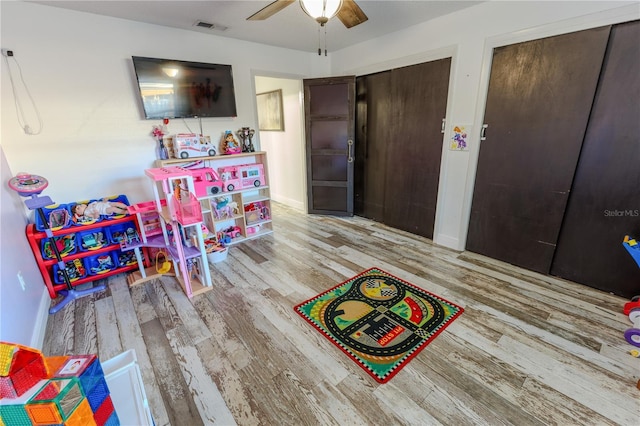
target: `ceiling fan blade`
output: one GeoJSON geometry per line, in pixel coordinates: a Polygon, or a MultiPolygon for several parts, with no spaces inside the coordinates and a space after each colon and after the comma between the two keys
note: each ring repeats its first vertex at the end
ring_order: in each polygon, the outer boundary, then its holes
{"type": "Polygon", "coordinates": [[[360,24],[368,20],[367,16],[355,2],[354,0],[343,0],[343,4],[337,15],[340,20],[345,26],[345,27],[350,28],[360,24]]]}
{"type": "Polygon", "coordinates": [[[283,9],[296,1],[297,0],[276,0],[254,14],[247,18],[247,20],[264,20],[270,17],[283,9]]]}

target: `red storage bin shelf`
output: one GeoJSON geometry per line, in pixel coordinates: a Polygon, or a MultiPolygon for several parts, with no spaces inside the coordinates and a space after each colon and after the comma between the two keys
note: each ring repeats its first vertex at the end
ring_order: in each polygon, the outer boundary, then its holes
{"type": "MultiPolygon", "coordinates": [[[[42,254],[41,245],[41,241],[48,238],[45,232],[38,231],[33,223],[26,226],[26,236],[43,279],[45,285],[51,298],[55,299],[60,291],[67,289],[66,284],[57,284],[54,280],[54,265],[57,265],[57,260],[53,259],[44,259],[42,254]]],[[[76,280],[71,283],[73,287],[90,282],[105,278],[112,275],[137,270],[138,263],[123,267],[119,267],[104,273],[97,275],[90,275],[76,280]]],[[[99,249],[88,251],[78,251],[63,258],[64,263],[77,259],[83,259],[86,257],[115,251],[120,249],[120,244],[108,244],[99,249]]],[[[78,233],[97,228],[101,228],[105,226],[104,221],[99,221],[93,224],[80,226],[74,226],[53,231],[53,237],[59,237],[65,235],[78,233]]],[[[136,228],[136,219],[134,215],[128,215],[123,217],[109,220],[108,225],[132,223],[133,227],[136,228]]]]}

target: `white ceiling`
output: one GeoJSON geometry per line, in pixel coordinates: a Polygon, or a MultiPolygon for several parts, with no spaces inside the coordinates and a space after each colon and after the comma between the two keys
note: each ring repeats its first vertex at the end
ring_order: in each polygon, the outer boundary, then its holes
{"type": "MultiPolygon", "coordinates": [[[[292,4],[264,21],[247,21],[246,18],[271,3],[271,1],[247,1],[243,0],[229,1],[196,1],[182,0],[160,1],[86,0],[69,1],[65,0],[42,0],[32,2],[63,8],[204,33],[304,51],[316,52],[320,44],[324,50],[324,29],[319,36],[320,26],[303,12],[299,4],[292,4]],[[202,21],[227,28],[228,29],[205,29],[194,26],[198,21],[202,21]]],[[[357,3],[369,19],[360,25],[348,29],[335,17],[326,26],[328,51],[335,51],[360,42],[385,35],[480,3],[480,1],[442,1],[420,0],[409,1],[393,0],[388,1],[370,0],[357,0],[357,3]]]]}

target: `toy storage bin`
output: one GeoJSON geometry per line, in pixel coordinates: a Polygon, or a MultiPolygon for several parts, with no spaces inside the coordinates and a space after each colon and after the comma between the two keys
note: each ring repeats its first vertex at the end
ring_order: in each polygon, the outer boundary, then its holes
{"type": "Polygon", "coordinates": [[[117,268],[117,259],[114,259],[113,252],[108,252],[84,258],[85,263],[85,267],[89,275],[92,276],[103,274],[117,268]]]}
{"type": "Polygon", "coordinates": [[[137,263],[137,261],[134,250],[123,251],[121,250],[116,250],[112,253],[114,253],[114,258],[116,261],[116,267],[120,268],[121,267],[129,266],[133,265],[137,263]]]}
{"type": "MultiPolygon", "coordinates": [[[[71,218],[71,214],[69,205],[65,204],[51,204],[53,205],[46,206],[42,208],[50,229],[54,231],[70,227],[72,223],[71,218]],[[61,224],[53,223],[52,224],[51,217],[52,212],[55,215],[63,211],[65,212],[60,215],[66,214],[68,220],[64,221],[65,223],[61,224]]],[[[37,212],[34,212],[34,220],[35,226],[38,231],[44,231],[45,227],[40,216],[37,212]]]]}
{"type": "Polygon", "coordinates": [[[183,225],[188,225],[197,223],[202,221],[202,216],[200,203],[193,194],[189,193],[187,197],[183,197],[179,200],[174,197],[171,199],[173,209],[175,213],[177,222],[183,225]]]}
{"type": "Polygon", "coordinates": [[[128,223],[124,223],[120,224],[112,225],[106,228],[106,233],[109,244],[120,244],[123,240],[128,241],[134,240],[139,241],[139,238],[137,230],[133,222],[128,223]]]}
{"type": "MultiPolygon", "coordinates": [[[[55,237],[56,245],[62,258],[72,254],[76,253],[77,249],[76,234],[68,234],[59,237],[55,237]]],[[[55,253],[51,246],[51,242],[49,238],[46,238],[41,241],[41,252],[43,259],[56,259],[55,253]]]]}
{"type": "Polygon", "coordinates": [[[91,225],[102,220],[102,215],[97,219],[88,218],[84,218],[81,220],[75,219],[73,212],[74,207],[79,204],[89,204],[95,201],[100,201],[98,200],[93,199],[89,200],[82,200],[74,202],[67,204],[71,215],[71,223],[77,226],[91,225]]]}
{"type": "Polygon", "coordinates": [[[210,263],[218,263],[223,261],[226,260],[228,252],[228,248],[224,248],[221,250],[213,251],[209,253],[207,253],[207,257],[210,263]]]}
{"type": "MultiPolygon", "coordinates": [[[[66,262],[65,264],[65,268],[71,282],[78,280],[87,276],[87,270],[85,265],[80,258],[75,260],[66,262]]],[[[56,284],[65,284],[64,277],[57,264],[54,264],[52,270],[53,275],[53,279],[56,284]]]]}
{"type": "MultiPolygon", "coordinates": [[[[108,197],[104,197],[103,200],[110,202],[119,202],[123,203],[128,206],[130,205],[127,197],[123,194],[119,195],[113,195],[108,197]]],[[[117,215],[113,214],[115,215],[103,215],[102,214],[101,219],[107,220],[111,220],[121,218],[126,216],[125,214],[121,214],[117,215]]]]}
{"type": "Polygon", "coordinates": [[[93,229],[76,233],[77,237],[77,243],[78,249],[82,252],[97,250],[106,246],[110,244],[109,240],[104,228],[96,228],[93,229]]]}

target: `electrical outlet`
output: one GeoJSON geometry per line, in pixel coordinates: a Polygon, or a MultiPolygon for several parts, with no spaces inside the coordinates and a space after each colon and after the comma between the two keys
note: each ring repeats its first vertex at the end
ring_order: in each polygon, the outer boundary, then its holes
{"type": "Polygon", "coordinates": [[[27,290],[26,289],[26,285],[22,274],[21,271],[18,271],[17,276],[19,282],[23,291],[27,290]]]}
{"type": "Polygon", "coordinates": [[[9,49],[4,49],[4,47],[1,51],[2,55],[6,57],[12,57],[14,55],[13,51],[9,49]]]}

